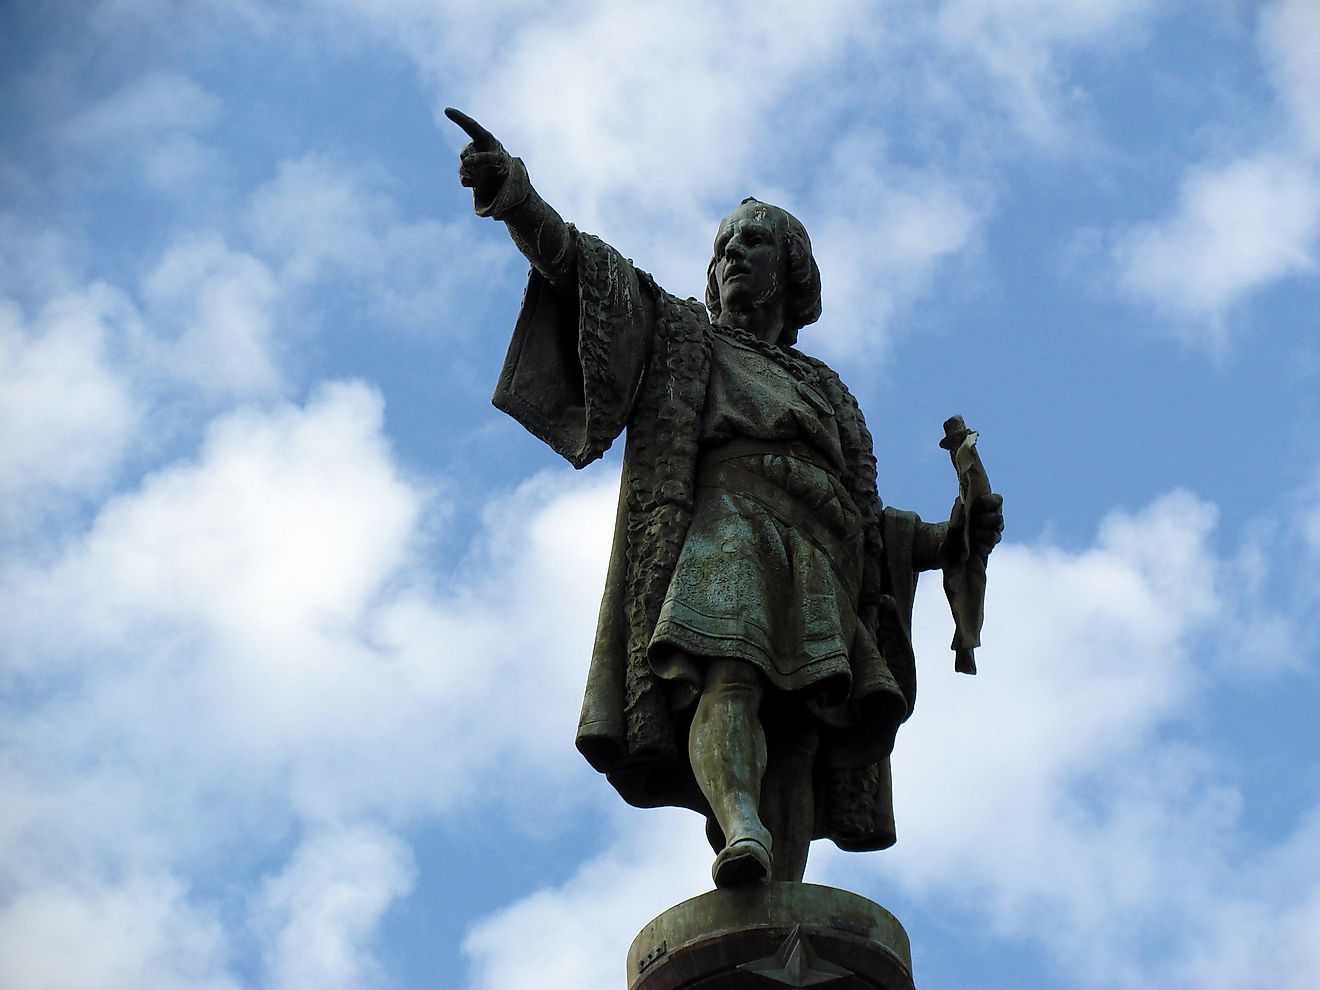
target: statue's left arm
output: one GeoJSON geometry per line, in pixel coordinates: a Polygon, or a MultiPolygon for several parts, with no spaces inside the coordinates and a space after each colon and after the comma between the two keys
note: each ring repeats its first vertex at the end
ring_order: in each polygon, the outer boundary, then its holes
{"type": "MultiPolygon", "coordinates": [[[[997,493],[987,493],[974,500],[970,513],[970,550],[983,561],[987,559],[993,549],[1001,540],[1003,531],[1002,496],[997,493]]],[[[959,556],[949,540],[951,525],[949,521],[932,523],[920,521],[915,529],[913,549],[913,565],[918,572],[942,568],[959,556]]],[[[954,539],[960,539],[961,528],[954,535],[954,539]]]]}

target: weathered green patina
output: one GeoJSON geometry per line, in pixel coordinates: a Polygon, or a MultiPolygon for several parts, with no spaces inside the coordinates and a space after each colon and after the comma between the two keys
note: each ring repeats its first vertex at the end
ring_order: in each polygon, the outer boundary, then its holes
{"type": "Polygon", "coordinates": [[[610,246],[566,223],[534,192],[523,165],[471,117],[447,110],[472,138],[460,157],[460,178],[473,189],[476,213],[502,220],[533,270],[493,401],[578,468],[592,462],[623,434],[625,450],[613,548],[577,738],[578,748],[630,804],[687,806],[707,816],[717,885],[734,886],[763,879],[800,880],[811,838],[828,837],[845,849],[884,848],[895,841],[888,760],[898,726],[911,714],[917,689],[909,623],[917,572],[942,566],[960,630],[960,659],[976,644],[986,560],[1003,527],[999,498],[981,489],[957,503],[951,523],[927,524],[911,513],[884,508],[878,496],[872,440],[854,398],[829,366],[793,348],[799,330],[820,315],[820,278],[805,229],[785,210],[748,199],[719,225],[704,304],[674,297],[610,246]]]}

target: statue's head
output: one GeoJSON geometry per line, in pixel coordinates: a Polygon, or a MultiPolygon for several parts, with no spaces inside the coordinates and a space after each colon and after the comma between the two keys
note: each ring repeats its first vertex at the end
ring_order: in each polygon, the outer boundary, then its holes
{"type": "Polygon", "coordinates": [[[775,293],[783,291],[785,323],[779,342],[785,345],[794,345],[800,328],[816,321],[821,313],[821,287],[819,270],[813,256],[809,238],[803,225],[786,210],[748,197],[722,221],[716,235],[713,257],[708,267],[706,304],[715,322],[725,308],[738,302],[740,294],[750,295],[760,302],[768,301],[775,293]]]}

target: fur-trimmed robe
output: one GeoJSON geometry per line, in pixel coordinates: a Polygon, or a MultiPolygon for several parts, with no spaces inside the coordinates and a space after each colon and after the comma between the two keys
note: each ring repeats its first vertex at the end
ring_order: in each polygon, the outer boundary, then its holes
{"type": "MultiPolygon", "coordinates": [[[[649,642],[693,513],[697,447],[711,365],[711,326],[704,305],[672,296],[607,245],[589,234],[573,232],[578,241],[577,298],[566,298],[533,269],[493,402],[579,469],[602,455],[620,433],[627,434],[613,544],[576,746],[630,804],[645,807],[673,805],[711,814],[691,774],[685,745],[692,712],[671,711],[666,685],[652,672],[647,656],[649,642]]],[[[871,630],[911,710],[915,697],[915,671],[909,626],[916,578],[911,559],[917,516],[883,508],[876,492],[876,470],[871,438],[853,397],[825,364],[809,358],[836,412],[846,463],[843,481],[863,517],[865,556],[859,615],[875,618],[871,630]]],[[[817,808],[815,834],[854,850],[885,848],[895,842],[888,757],[901,716],[843,731],[822,728],[815,784],[817,808]]]]}

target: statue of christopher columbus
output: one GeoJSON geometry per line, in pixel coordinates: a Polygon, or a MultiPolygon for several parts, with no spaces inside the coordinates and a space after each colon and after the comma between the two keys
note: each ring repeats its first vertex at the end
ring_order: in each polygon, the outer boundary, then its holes
{"type": "MultiPolygon", "coordinates": [[[[983,484],[963,491],[949,522],[932,523],[880,503],[871,437],[855,399],[828,365],[795,349],[799,331],[821,316],[820,276],[806,231],[788,211],[748,198],[719,224],[703,304],[674,297],[603,241],[566,223],[531,187],[526,170],[482,125],[455,109],[445,111],[472,139],[460,154],[459,179],[472,190],[477,215],[501,220],[531,266],[528,286],[493,402],[579,469],[600,457],[621,433],[626,439],[614,540],[577,738],[580,752],[633,806],[684,806],[705,815],[718,887],[802,878],[812,838],[828,838],[847,850],[880,849],[895,842],[888,761],[897,729],[912,712],[916,683],[910,624],[917,573],[940,567],[959,624],[960,666],[965,670],[979,631],[985,562],[1003,529],[1002,501],[983,484]]],[[[945,438],[957,465],[980,465],[965,427],[945,438]]]]}

